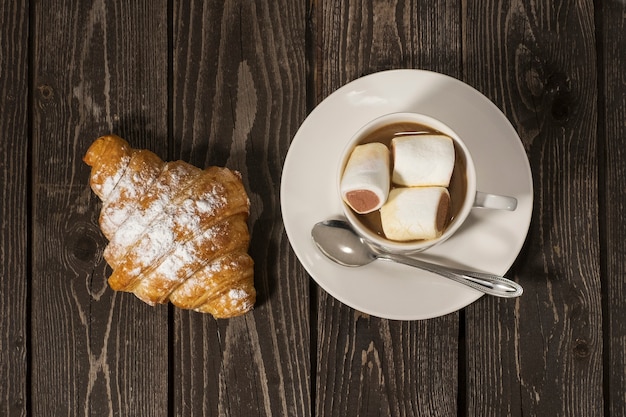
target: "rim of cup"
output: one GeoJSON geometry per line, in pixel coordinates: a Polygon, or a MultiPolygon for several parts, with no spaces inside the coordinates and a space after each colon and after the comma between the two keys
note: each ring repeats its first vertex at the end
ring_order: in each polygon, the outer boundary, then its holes
{"type": "Polygon", "coordinates": [[[474,163],[470,153],[465,144],[458,134],[446,124],[439,120],[426,114],[411,112],[395,112],[380,116],[370,121],[357,130],[343,149],[337,169],[337,181],[336,185],[344,215],[355,231],[367,241],[375,246],[387,251],[403,253],[413,253],[422,251],[439,244],[451,237],[463,223],[473,207],[476,193],[476,175],[474,163]],[[377,234],[362,224],[357,215],[346,203],[342,197],[340,184],[344,169],[353,148],[366,136],[382,126],[400,122],[411,122],[425,125],[452,138],[455,143],[455,149],[459,148],[463,152],[466,165],[466,189],[465,198],[460,209],[444,230],[441,236],[433,239],[402,242],[391,240],[377,234]]]}

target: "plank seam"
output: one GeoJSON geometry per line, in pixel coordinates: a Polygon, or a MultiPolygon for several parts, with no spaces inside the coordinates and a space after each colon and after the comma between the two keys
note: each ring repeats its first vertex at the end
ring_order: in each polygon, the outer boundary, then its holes
{"type": "MultiPolygon", "coordinates": [[[[604,55],[603,40],[603,4],[602,0],[593,1],[594,11],[597,84],[597,103],[596,138],[598,165],[598,207],[599,213],[605,213],[608,206],[608,198],[606,186],[607,178],[606,166],[607,160],[605,144],[606,131],[604,124],[606,117],[606,109],[604,105],[604,93],[606,85],[603,70],[604,55]]],[[[611,371],[610,361],[611,355],[609,300],[607,250],[608,252],[607,229],[607,223],[606,216],[598,216],[599,259],[602,324],[602,368],[604,417],[611,417],[611,383],[610,379],[611,371]]]]}
{"type": "MultiPolygon", "coordinates": [[[[305,18],[305,80],[305,102],[307,115],[314,109],[317,103],[317,99],[321,86],[318,85],[317,69],[316,48],[319,43],[317,37],[321,35],[316,29],[315,23],[320,21],[321,15],[320,8],[316,7],[316,0],[308,0],[308,9],[305,18]]],[[[318,309],[319,307],[317,294],[318,288],[314,281],[310,278],[309,283],[309,314],[310,372],[310,416],[316,416],[318,374],[317,376],[318,354],[318,309]]]]}
{"type": "Polygon", "coordinates": [[[466,318],[465,311],[463,308],[459,313],[458,352],[457,364],[458,368],[457,375],[458,384],[457,399],[457,417],[467,417],[467,384],[466,380],[467,376],[467,367],[466,352],[467,350],[465,333],[466,329],[465,322],[466,324],[466,318]]]}
{"type": "MultiPolygon", "coordinates": [[[[166,125],[168,139],[166,152],[170,161],[178,158],[172,158],[175,148],[174,144],[173,131],[174,119],[173,110],[174,106],[173,87],[174,70],[173,66],[174,58],[174,25],[173,0],[167,0],[166,5],[167,9],[166,13],[167,59],[167,127],[166,125]]],[[[176,362],[175,358],[176,350],[176,324],[175,313],[173,305],[169,303],[167,312],[168,316],[168,328],[167,332],[168,336],[168,351],[167,356],[168,362],[167,367],[168,371],[167,382],[168,380],[167,393],[167,416],[172,417],[176,416],[176,392],[178,385],[175,377],[176,373],[176,362]]]]}
{"type": "Polygon", "coordinates": [[[35,0],[29,0],[27,4],[28,9],[27,70],[28,81],[26,94],[27,100],[27,142],[26,159],[28,166],[26,173],[26,217],[26,239],[27,243],[26,254],[26,269],[28,276],[26,282],[26,296],[25,339],[26,357],[25,386],[25,403],[26,415],[32,415],[32,393],[33,377],[32,354],[33,347],[32,322],[32,287],[31,283],[34,272],[34,235],[33,217],[34,213],[34,189],[33,138],[34,132],[33,125],[35,108],[33,93],[35,86],[34,56],[35,52],[35,0]]]}

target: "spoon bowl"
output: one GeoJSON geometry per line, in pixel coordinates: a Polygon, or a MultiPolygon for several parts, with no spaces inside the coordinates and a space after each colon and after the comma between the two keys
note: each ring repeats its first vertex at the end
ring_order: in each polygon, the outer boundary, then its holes
{"type": "Polygon", "coordinates": [[[320,222],[314,225],[311,234],[316,245],[324,255],[338,264],[349,267],[357,267],[366,265],[377,259],[397,262],[431,272],[465,285],[489,295],[507,298],[518,297],[523,293],[522,287],[515,282],[501,276],[479,272],[468,271],[452,268],[448,268],[403,255],[385,252],[369,244],[352,229],[349,223],[343,220],[332,219],[320,222]]]}

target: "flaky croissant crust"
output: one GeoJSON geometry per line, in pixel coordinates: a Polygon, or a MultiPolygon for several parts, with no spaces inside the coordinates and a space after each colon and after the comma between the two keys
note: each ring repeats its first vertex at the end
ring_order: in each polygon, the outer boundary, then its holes
{"type": "Polygon", "coordinates": [[[149,304],[171,302],[178,307],[209,313],[218,318],[234,317],[252,309],[256,296],[253,280],[253,261],[247,253],[250,239],[247,223],[250,204],[239,173],[226,168],[212,167],[202,170],[183,161],[164,162],[151,151],[134,149],[123,139],[113,134],[98,138],[88,150],[83,160],[91,167],[90,184],[93,191],[103,202],[99,223],[103,233],[109,241],[103,256],[114,271],[107,281],[113,290],[133,292],[138,298],[149,304]]]}

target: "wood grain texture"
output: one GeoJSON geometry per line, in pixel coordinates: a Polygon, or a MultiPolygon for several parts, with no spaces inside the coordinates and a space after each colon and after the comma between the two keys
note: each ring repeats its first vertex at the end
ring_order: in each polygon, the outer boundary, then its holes
{"type": "Polygon", "coordinates": [[[90,1],[0,2],[0,416],[481,416],[626,416],[626,315],[624,198],[626,114],[626,3],[622,0],[464,2],[456,0],[280,0],[90,1]],[[532,166],[535,192],[533,218],[526,245],[508,274],[525,286],[525,295],[516,301],[484,297],[461,312],[425,321],[404,322],[379,319],[348,308],[316,286],[291,250],[281,219],[279,190],[283,163],[292,137],[312,107],[338,88],[360,76],[392,68],[421,68],[441,72],[466,81],[494,101],[518,131],[532,166]],[[258,302],[253,313],[224,321],[169,306],[149,307],[130,294],[112,292],[105,281],[110,272],[101,256],[106,242],[97,225],[100,203],[88,187],[88,169],[81,158],[94,138],[113,131],[137,146],[151,149],[165,159],[182,159],[199,166],[224,165],[241,171],[252,203],[250,223],[258,302]]]}
{"type": "Polygon", "coordinates": [[[316,2],[316,72],[318,80],[316,87],[318,102],[336,89],[358,77],[379,71],[401,68],[417,68],[441,72],[456,77],[460,77],[461,42],[460,31],[460,9],[457,1],[452,0],[440,1],[429,0],[407,1],[396,0],[391,2],[377,1],[328,1],[316,2]]]}
{"type": "Polygon", "coordinates": [[[602,66],[600,93],[602,98],[599,125],[599,131],[603,133],[601,169],[605,182],[600,203],[607,209],[603,217],[606,243],[603,249],[605,291],[606,314],[605,337],[605,395],[607,416],[626,416],[626,324],[624,320],[626,316],[626,284],[624,278],[626,274],[626,225],[623,220],[626,201],[626,191],[623,184],[626,177],[626,153],[624,149],[626,133],[626,53],[626,1],[604,1],[598,11],[600,27],[598,34],[602,54],[599,62],[602,66]]]}
{"type": "Polygon", "coordinates": [[[582,415],[597,416],[603,413],[602,382],[602,311],[599,254],[597,130],[597,83],[594,15],[593,4],[589,1],[559,3],[558,2],[509,2],[465,3],[464,8],[464,75],[467,82],[485,94],[501,108],[517,130],[528,153],[534,177],[535,199],[533,217],[526,247],[510,274],[525,287],[525,294],[514,302],[485,297],[467,309],[467,332],[468,416],[582,415]]]}
{"type": "Polygon", "coordinates": [[[348,308],[324,294],[320,299],[318,342],[317,387],[316,416],[457,416],[458,374],[457,370],[458,314],[452,314],[436,319],[403,322],[375,318],[348,308]]]}
{"type": "Polygon", "coordinates": [[[162,415],[167,411],[168,343],[167,307],[150,308],[129,294],[111,292],[106,281],[109,270],[102,259],[105,241],[97,226],[100,203],[88,187],[88,167],[81,161],[86,149],[99,136],[112,131],[124,137],[136,147],[147,147],[163,155],[167,150],[167,10],[165,1],[134,2],[126,5],[96,0],[91,2],[33,2],[33,81],[36,91],[33,103],[33,218],[32,333],[32,416],[106,415],[162,415]]]}
{"type": "Polygon", "coordinates": [[[27,346],[28,330],[27,326],[28,226],[28,151],[29,147],[28,126],[28,5],[23,2],[3,2],[0,6],[0,110],[0,195],[0,374],[3,381],[0,385],[0,416],[27,416],[28,393],[27,380],[27,346]]]}
{"type": "Polygon", "coordinates": [[[174,409],[177,416],[226,416],[310,415],[310,355],[309,330],[308,278],[290,248],[281,219],[279,191],[282,166],[291,139],[304,118],[306,109],[305,26],[305,2],[217,0],[178,2],[174,4],[173,50],[172,131],[177,145],[176,156],[201,166],[216,165],[238,170],[242,175],[251,203],[250,227],[251,239],[250,253],[255,261],[255,285],[259,294],[254,312],[239,318],[217,322],[212,318],[178,310],[175,316],[174,409]]]}
{"type": "MultiPolygon", "coordinates": [[[[459,321],[457,313],[443,317],[419,322],[401,322],[370,317],[343,305],[322,290],[318,289],[316,396],[316,416],[457,416],[459,321]]],[[[460,10],[456,2],[414,1],[326,1],[317,3],[316,48],[316,96],[320,101],[342,85],[362,75],[395,68],[418,68],[439,71],[459,78],[461,67],[461,41],[460,10]]]]}

